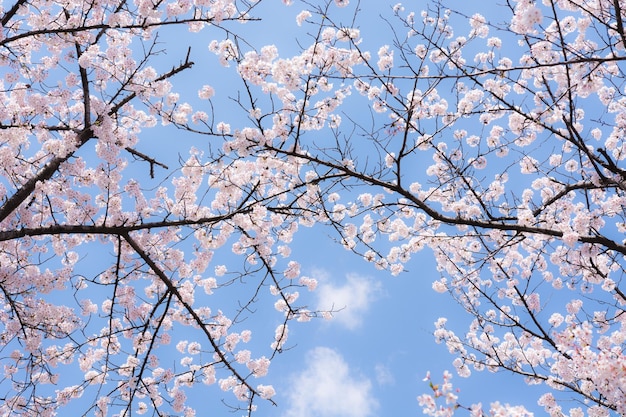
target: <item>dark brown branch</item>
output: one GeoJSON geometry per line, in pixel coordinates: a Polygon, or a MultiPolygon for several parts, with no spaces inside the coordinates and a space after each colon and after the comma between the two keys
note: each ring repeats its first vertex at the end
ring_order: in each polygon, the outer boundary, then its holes
{"type": "Polygon", "coordinates": [[[11,8],[10,10],[5,13],[0,22],[0,23],[4,28],[10,20],[17,12],[21,6],[25,4],[28,0],[18,0],[11,8]]]}
{"type": "MultiPolygon", "coordinates": [[[[81,85],[83,92],[83,104],[84,108],[83,123],[85,127],[89,126],[91,121],[91,101],[89,83],[89,79],[86,68],[77,63],[83,52],[81,46],[78,42],[75,42],[75,48],[77,55],[77,59],[76,64],[78,65],[78,69],[80,76],[81,81],[81,85]]],[[[70,16],[69,12],[65,9],[65,17],[69,20],[70,16]]]]}
{"type": "Polygon", "coordinates": [[[613,0],[613,2],[615,10],[615,14],[616,20],[617,30],[625,49],[626,47],[626,35],[624,31],[623,18],[622,20],[621,12],[622,14],[621,8],[619,2],[619,0],[613,0]]]}
{"type": "Polygon", "coordinates": [[[168,166],[142,153],[132,148],[126,146],[125,150],[135,156],[149,163],[150,165],[150,177],[154,179],[154,166],[156,165],[161,167],[165,169],[169,169],[168,166]]]}
{"type": "MultiPolygon", "coordinates": [[[[0,45],[3,46],[20,39],[41,35],[58,34],[72,34],[95,30],[112,29],[111,25],[105,24],[95,24],[71,28],[69,27],[49,28],[34,30],[18,34],[14,36],[6,38],[0,41],[0,45]]],[[[213,19],[209,19],[187,18],[189,19],[184,19],[169,21],[163,21],[151,23],[125,25],[115,27],[114,29],[124,29],[128,30],[133,29],[143,29],[200,22],[209,23],[213,23],[213,19]]],[[[242,19],[238,17],[233,18],[226,18],[222,21],[241,21],[242,19]]],[[[248,18],[247,21],[254,21],[260,19],[254,18],[248,18]]]]}
{"type": "MultiPolygon", "coordinates": [[[[0,222],[4,221],[20,204],[26,200],[29,195],[34,191],[37,183],[49,180],[57,171],[60,165],[71,157],[75,151],[73,151],[64,156],[52,158],[44,167],[40,169],[38,173],[24,184],[4,203],[0,209],[0,222]]],[[[93,132],[90,127],[80,132],[76,139],[76,150],[83,145],[93,136],[93,132]]]]}
{"type": "Polygon", "coordinates": [[[103,225],[55,225],[47,227],[37,228],[23,228],[14,230],[0,231],[0,242],[27,237],[75,234],[113,235],[120,236],[135,231],[174,227],[214,224],[228,219],[237,214],[246,213],[248,209],[239,209],[227,214],[213,217],[202,218],[193,220],[189,219],[166,221],[160,221],[148,223],[140,223],[132,225],[109,226],[103,225]]]}

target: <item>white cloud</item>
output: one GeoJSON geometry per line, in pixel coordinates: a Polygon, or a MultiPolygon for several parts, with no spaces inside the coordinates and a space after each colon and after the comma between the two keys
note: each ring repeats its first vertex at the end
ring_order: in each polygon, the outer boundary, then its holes
{"type": "Polygon", "coordinates": [[[348,365],[340,354],[330,348],[318,347],[309,352],[306,360],[307,368],[292,379],[290,392],[288,392],[289,404],[285,417],[367,417],[373,415],[379,403],[372,397],[371,388],[372,384],[369,379],[351,372],[348,365]]]}
{"type": "Polygon", "coordinates": [[[359,327],[363,321],[363,317],[372,302],[380,291],[380,283],[374,282],[370,279],[354,274],[347,274],[345,285],[335,285],[322,278],[317,290],[318,301],[317,310],[333,310],[333,321],[352,329],[359,327]]]}
{"type": "Polygon", "coordinates": [[[375,367],[376,378],[378,385],[393,385],[395,382],[393,375],[388,367],[382,364],[377,364],[375,367]]]}

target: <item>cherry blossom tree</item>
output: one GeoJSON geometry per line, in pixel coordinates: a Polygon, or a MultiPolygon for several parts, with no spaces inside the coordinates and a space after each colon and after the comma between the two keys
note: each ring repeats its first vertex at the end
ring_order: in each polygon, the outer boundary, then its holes
{"type": "MultiPolygon", "coordinates": [[[[263,187],[254,161],[225,161],[227,154],[213,153],[201,164],[199,151],[193,151],[174,174],[166,171],[167,166],[141,147],[139,133],[158,124],[181,123],[190,118],[200,123],[208,120],[207,112],[193,112],[173,89],[172,81],[193,66],[189,48],[169,52],[177,56],[173,64],[163,65],[160,33],[177,26],[183,33],[198,32],[206,25],[220,42],[217,48],[225,59],[235,52],[233,28],[254,19],[255,1],[40,1],[18,0],[1,10],[2,109],[1,122],[2,177],[0,187],[2,323],[0,337],[3,365],[0,414],[46,416],[83,397],[81,413],[94,415],[167,414],[173,412],[193,415],[193,409],[186,404],[186,388],[198,384],[218,384],[225,391],[232,391],[241,408],[251,411],[256,396],[270,401],[275,389],[256,380],[266,375],[270,359],[240,346],[250,340],[251,332],[237,326],[244,304],[230,318],[216,305],[198,299],[229,283],[215,279],[226,274],[226,266],[211,260],[214,249],[226,244],[231,235],[238,235],[239,253],[249,252],[243,270],[228,276],[231,283],[252,274],[256,291],[268,286],[290,316],[307,316],[290,307],[296,297],[271,265],[275,239],[288,240],[293,228],[285,214],[269,211],[262,202],[263,187]],[[181,360],[175,365],[158,360],[169,344],[175,342],[181,360]],[[193,329],[191,342],[177,336],[183,327],[193,329]],[[143,165],[144,173],[128,173],[133,161],[143,165]],[[106,257],[103,268],[93,271],[94,262],[106,257]],[[159,182],[148,181],[161,174],[159,182]]],[[[273,333],[269,357],[281,349],[288,332],[284,323],[273,333]]],[[[276,195],[275,187],[291,187],[289,177],[275,179],[267,195],[276,195]]],[[[199,99],[209,99],[214,91],[208,84],[197,86],[199,99]]],[[[298,167],[285,160],[282,172],[296,174],[298,167]]],[[[253,288],[248,303],[256,298],[253,288]]]]}
{"type": "MultiPolygon", "coordinates": [[[[552,416],[626,414],[625,293],[620,289],[626,252],[624,209],[626,101],[623,96],[626,37],[621,0],[561,0],[488,2],[493,14],[434,2],[423,11],[390,3],[381,29],[360,26],[369,6],[354,0],[276,2],[272,7],[296,12],[299,52],[286,54],[276,45],[255,45],[241,22],[263,29],[264,0],[164,1],[17,1],[1,10],[2,101],[0,123],[2,161],[0,229],[0,346],[4,368],[0,385],[1,415],[54,415],[70,405],[89,415],[196,415],[188,394],[203,383],[233,394],[224,403],[252,415],[259,401],[272,403],[275,392],[267,375],[270,363],[286,348],[290,323],[333,314],[308,309],[299,292],[316,290],[316,278],[303,275],[289,248],[301,227],[325,228],[343,248],[393,275],[403,275],[413,254],[427,249],[435,256],[441,276],[432,289],[449,294],[468,312],[467,317],[440,318],[433,335],[452,352],[457,373],[506,370],[546,389],[537,402],[552,416]],[[197,80],[195,101],[183,99],[175,83],[193,68],[194,49],[160,41],[161,37],[200,38],[226,70],[237,76],[237,86],[225,86],[210,76],[197,80]],[[158,125],[203,139],[194,149],[173,142],[167,151],[184,153],[178,167],[170,167],[150,145],[150,132],[158,125]],[[216,89],[227,89],[240,113],[222,111],[213,96],[216,89]],[[256,312],[273,309],[278,325],[253,327],[256,312]]],[[[461,405],[447,374],[418,400],[426,414],[523,415],[528,412],[518,405],[461,405]]]]}

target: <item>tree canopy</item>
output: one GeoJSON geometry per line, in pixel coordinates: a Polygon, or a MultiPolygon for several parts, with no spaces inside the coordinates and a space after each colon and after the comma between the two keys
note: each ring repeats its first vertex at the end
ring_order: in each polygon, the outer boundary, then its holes
{"type": "MultiPolygon", "coordinates": [[[[274,404],[270,367],[287,347],[290,324],[331,317],[335,311],[311,308],[299,294],[317,290],[316,277],[305,275],[290,250],[303,228],[323,228],[337,247],[400,279],[414,254],[427,250],[436,259],[439,277],[432,289],[449,295],[466,311],[470,326],[461,329],[453,316],[435,322],[434,337],[454,355],[453,366],[461,377],[476,371],[507,371],[544,390],[537,402],[550,416],[626,416],[626,324],[624,283],[626,177],[625,14],[623,0],[511,0],[465,5],[442,1],[417,6],[385,3],[376,25],[370,25],[374,6],[354,0],[127,0],[15,0],[0,8],[0,289],[1,415],[47,416],[70,411],[77,415],[202,415],[188,398],[193,390],[223,390],[225,404],[252,416],[259,402],[274,404]],[[208,59],[224,68],[190,78],[185,76],[208,59]],[[276,15],[298,16],[277,28],[276,15]],[[297,42],[285,49],[286,25],[297,42]],[[172,137],[155,147],[157,133],[172,137]],[[268,328],[266,316],[279,323],[268,328]]],[[[452,388],[448,373],[414,404],[428,415],[527,415],[521,406],[465,404],[452,388]]]]}

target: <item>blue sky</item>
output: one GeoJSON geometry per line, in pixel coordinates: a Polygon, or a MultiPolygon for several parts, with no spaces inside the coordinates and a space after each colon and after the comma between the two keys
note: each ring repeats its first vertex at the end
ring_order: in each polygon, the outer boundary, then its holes
{"type": "MultiPolygon", "coordinates": [[[[309,246],[301,243],[295,252],[297,259],[302,260],[305,271],[322,278],[314,297],[323,297],[322,306],[333,300],[336,306],[346,306],[345,310],[337,312],[333,320],[299,325],[293,337],[297,347],[287,352],[274,364],[272,375],[278,378],[279,402],[289,410],[310,410],[301,415],[291,411],[274,414],[279,416],[328,417],[422,415],[415,396],[429,390],[423,379],[429,369],[435,381],[445,369],[451,369],[452,357],[444,346],[435,344],[432,334],[434,321],[442,316],[465,321],[464,313],[447,295],[437,294],[431,288],[432,281],[439,276],[429,252],[424,251],[407,265],[408,272],[393,278],[387,273],[376,270],[351,253],[340,251],[319,235],[306,240],[316,242],[316,254],[313,259],[305,255],[309,246]],[[337,367],[343,369],[338,378],[337,367]],[[344,392],[353,392],[351,396],[344,396],[344,392]],[[293,390],[293,380],[298,382],[293,390]]],[[[461,390],[461,399],[466,404],[482,401],[484,405],[495,400],[516,404],[524,403],[533,406],[533,390],[517,378],[484,372],[473,374],[470,379],[455,377],[455,383],[461,390]]]]}

